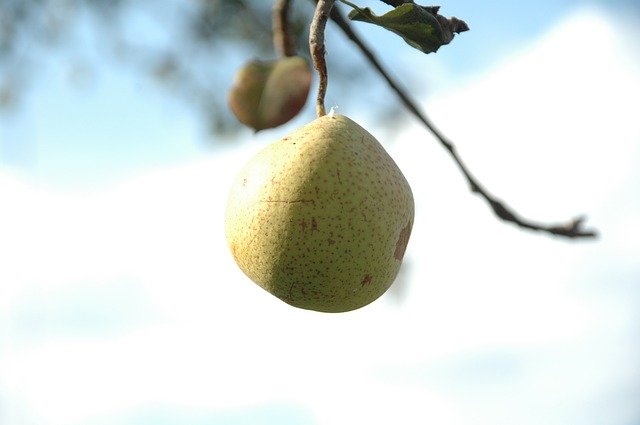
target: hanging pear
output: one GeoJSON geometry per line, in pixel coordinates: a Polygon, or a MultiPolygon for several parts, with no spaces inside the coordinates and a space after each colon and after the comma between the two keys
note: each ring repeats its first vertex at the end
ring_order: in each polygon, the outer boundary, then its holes
{"type": "Polygon", "coordinates": [[[239,121],[257,131],[282,125],[297,115],[304,105],[308,95],[312,78],[311,70],[306,60],[299,56],[292,56],[270,61],[264,61],[254,60],[247,63],[236,73],[234,81],[228,95],[228,103],[231,110],[239,121]]]}
{"type": "Polygon", "coordinates": [[[376,139],[358,124],[345,116],[329,114],[321,117],[263,149],[243,167],[231,189],[225,216],[225,231],[231,253],[242,271],[253,281],[288,304],[301,308],[325,312],[344,312],[360,308],[379,298],[392,284],[400,268],[414,220],[414,200],[409,184],[396,164],[376,139]]]}

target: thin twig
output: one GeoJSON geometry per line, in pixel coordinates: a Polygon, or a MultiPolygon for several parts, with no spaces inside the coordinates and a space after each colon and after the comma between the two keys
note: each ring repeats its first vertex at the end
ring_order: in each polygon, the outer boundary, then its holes
{"type": "Polygon", "coordinates": [[[278,55],[282,57],[289,57],[295,55],[296,51],[289,25],[289,11],[292,0],[276,0],[273,5],[272,14],[273,40],[274,47],[278,55]]]}
{"type": "Polygon", "coordinates": [[[327,21],[332,10],[334,0],[317,0],[316,8],[310,28],[309,43],[311,56],[315,68],[319,74],[319,82],[316,106],[316,113],[318,117],[326,115],[324,104],[324,100],[327,88],[328,80],[328,76],[325,56],[324,33],[327,21]]]}
{"type": "MultiPolygon", "coordinates": [[[[341,29],[350,40],[359,48],[370,63],[385,80],[406,107],[435,137],[449,153],[465,177],[472,191],[485,199],[497,217],[507,222],[513,223],[525,229],[546,232],[554,235],[572,238],[594,238],[598,235],[596,231],[583,229],[584,217],[578,217],[566,223],[551,225],[539,223],[521,217],[505,204],[489,193],[470,172],[458,154],[454,145],[430,120],[424,113],[420,111],[403,88],[399,86],[382,65],[374,54],[353,30],[349,21],[344,18],[336,7],[331,12],[330,17],[341,29]]],[[[391,3],[389,0],[384,3],[391,3]]]]}

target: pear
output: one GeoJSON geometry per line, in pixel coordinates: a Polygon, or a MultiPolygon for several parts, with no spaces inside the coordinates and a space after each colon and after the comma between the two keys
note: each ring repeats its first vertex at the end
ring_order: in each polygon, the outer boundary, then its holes
{"type": "Polygon", "coordinates": [[[345,116],[330,114],[319,118],[260,151],[241,170],[230,191],[225,217],[225,231],[230,251],[240,268],[250,279],[275,296],[295,307],[325,312],[344,312],[360,308],[379,298],[392,284],[400,268],[414,220],[414,202],[411,188],[397,165],[375,138],[359,125],[345,116]]]}
{"type": "Polygon", "coordinates": [[[233,84],[228,94],[228,106],[239,121],[257,131],[282,125],[297,115],[304,105],[308,95],[312,78],[311,69],[305,58],[297,56],[293,56],[270,61],[253,60],[246,64],[236,73],[233,84]]]}

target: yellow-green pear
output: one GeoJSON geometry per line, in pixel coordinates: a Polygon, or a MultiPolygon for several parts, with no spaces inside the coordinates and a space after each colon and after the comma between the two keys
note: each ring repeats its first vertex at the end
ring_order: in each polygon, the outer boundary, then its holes
{"type": "Polygon", "coordinates": [[[225,217],[226,236],[232,255],[242,271],[253,281],[288,304],[305,309],[327,312],[345,312],[365,306],[380,297],[390,286],[398,273],[409,238],[414,218],[414,202],[410,186],[397,165],[375,138],[359,125],[345,116],[330,114],[319,118],[263,149],[243,167],[231,189],[225,217]]]}

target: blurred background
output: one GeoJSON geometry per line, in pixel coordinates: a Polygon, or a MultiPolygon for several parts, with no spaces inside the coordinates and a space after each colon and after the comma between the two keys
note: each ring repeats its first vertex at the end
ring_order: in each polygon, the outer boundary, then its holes
{"type": "MultiPolygon", "coordinates": [[[[640,126],[640,8],[635,1],[474,2],[463,0],[442,3],[441,14],[466,20],[471,29],[435,54],[425,55],[381,28],[355,22],[353,26],[442,131],[453,140],[469,168],[490,191],[528,218],[548,222],[565,221],[584,213],[601,235],[596,241],[572,241],[521,230],[497,220],[482,200],[473,194],[445,151],[407,112],[334,24],[327,27],[330,78],[327,104],[360,123],[383,143],[413,186],[417,216],[401,273],[390,291],[367,308],[334,315],[293,309],[259,288],[239,271],[227,250],[222,226],[227,192],[236,172],[256,151],[314,118],[312,102],[288,125],[256,134],[238,125],[226,108],[226,94],[236,70],[250,58],[272,59],[269,1],[0,0],[0,425],[349,424],[457,424],[640,425],[640,126]]],[[[294,7],[294,20],[305,56],[306,27],[313,11],[312,2],[299,0],[294,7]]],[[[358,1],[380,14],[389,9],[380,1],[358,1]]]]}

